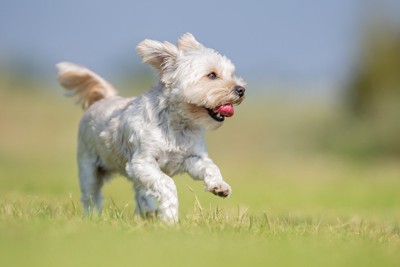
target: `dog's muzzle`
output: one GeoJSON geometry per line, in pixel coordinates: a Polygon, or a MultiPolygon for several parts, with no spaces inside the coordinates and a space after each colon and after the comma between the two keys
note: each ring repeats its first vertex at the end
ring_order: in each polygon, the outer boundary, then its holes
{"type": "MultiPolygon", "coordinates": [[[[206,108],[210,117],[219,122],[223,122],[225,119],[225,117],[232,117],[234,114],[234,108],[232,103],[226,103],[224,104],[216,107],[212,109],[210,108],[206,108]]],[[[240,103],[245,93],[245,88],[241,86],[236,86],[233,88],[233,92],[238,98],[239,96],[239,103],[240,103]]]]}

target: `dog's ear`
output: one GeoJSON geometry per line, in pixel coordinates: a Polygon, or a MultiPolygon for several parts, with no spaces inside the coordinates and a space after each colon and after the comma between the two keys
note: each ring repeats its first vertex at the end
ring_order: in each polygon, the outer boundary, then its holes
{"type": "Polygon", "coordinates": [[[179,38],[178,43],[178,48],[183,51],[187,51],[193,49],[198,49],[203,47],[203,45],[197,41],[191,33],[186,33],[179,38]]]}
{"type": "Polygon", "coordinates": [[[160,72],[164,72],[174,64],[176,60],[178,54],[178,50],[176,46],[168,42],[162,42],[151,40],[146,39],[137,45],[136,49],[138,53],[142,58],[143,62],[149,64],[155,68],[160,72]]]}

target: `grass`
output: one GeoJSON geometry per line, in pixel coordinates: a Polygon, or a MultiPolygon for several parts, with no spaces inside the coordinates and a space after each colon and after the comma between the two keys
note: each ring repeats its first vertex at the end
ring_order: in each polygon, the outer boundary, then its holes
{"type": "Polygon", "coordinates": [[[201,183],[193,181],[185,175],[176,177],[180,201],[180,223],[173,227],[168,227],[157,221],[144,221],[133,215],[134,204],[131,186],[125,179],[118,177],[105,187],[105,207],[102,215],[82,219],[75,163],[76,129],[81,112],[70,100],[52,93],[2,91],[0,98],[0,266],[7,266],[192,266],[377,266],[400,266],[400,165],[397,158],[382,158],[357,160],[318,149],[319,136],[326,125],[334,122],[332,112],[323,106],[309,105],[286,105],[282,103],[259,103],[250,97],[221,129],[207,135],[209,152],[234,190],[231,199],[219,199],[203,190],[201,183]]]}
{"type": "Polygon", "coordinates": [[[149,266],[189,266],[220,265],[241,266],[248,264],[263,266],[269,264],[281,266],[395,266],[399,263],[398,254],[399,228],[391,224],[379,222],[375,223],[355,217],[345,221],[335,220],[331,221],[321,217],[293,216],[270,216],[266,213],[255,215],[249,214],[244,210],[234,211],[225,211],[215,208],[194,210],[182,218],[180,223],[174,227],[167,227],[157,222],[143,221],[134,217],[123,207],[109,206],[102,216],[82,219],[72,203],[48,203],[23,199],[24,203],[6,202],[1,203],[2,222],[0,225],[3,266],[69,266],[98,265],[102,266],[135,264],[149,266]]]}

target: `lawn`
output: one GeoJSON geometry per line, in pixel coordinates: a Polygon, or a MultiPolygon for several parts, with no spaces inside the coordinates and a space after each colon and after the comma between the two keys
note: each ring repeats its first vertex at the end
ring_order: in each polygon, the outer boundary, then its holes
{"type": "Polygon", "coordinates": [[[31,92],[22,90],[14,92],[0,90],[0,266],[235,266],[400,266],[400,159],[392,157],[356,157],[326,150],[325,130],[335,126],[336,116],[332,105],[310,101],[293,104],[274,98],[264,98],[253,94],[236,110],[236,114],[220,129],[207,135],[209,154],[219,166],[225,178],[233,187],[233,196],[227,199],[220,199],[204,191],[202,184],[184,175],[176,177],[180,201],[180,223],[172,228],[156,221],[145,221],[133,215],[134,204],[131,184],[121,177],[117,177],[104,188],[105,207],[102,215],[82,219],[76,170],[75,154],[77,125],[82,112],[71,100],[62,96],[61,90],[35,90],[31,92]]]}

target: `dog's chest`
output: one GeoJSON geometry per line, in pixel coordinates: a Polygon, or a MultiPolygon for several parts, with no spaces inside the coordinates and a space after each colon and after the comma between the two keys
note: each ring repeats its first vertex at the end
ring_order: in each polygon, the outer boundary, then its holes
{"type": "Polygon", "coordinates": [[[162,143],[156,156],[157,163],[158,163],[161,170],[168,175],[171,176],[175,174],[180,173],[184,171],[184,163],[185,159],[193,153],[193,144],[187,140],[185,142],[181,142],[167,141],[162,143]]]}
{"type": "Polygon", "coordinates": [[[168,175],[171,176],[175,174],[179,173],[183,171],[183,165],[185,158],[186,160],[187,155],[188,154],[183,151],[163,151],[157,158],[157,163],[158,163],[161,170],[168,175]]]}

